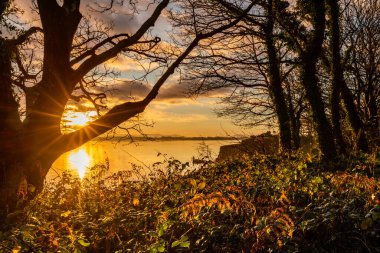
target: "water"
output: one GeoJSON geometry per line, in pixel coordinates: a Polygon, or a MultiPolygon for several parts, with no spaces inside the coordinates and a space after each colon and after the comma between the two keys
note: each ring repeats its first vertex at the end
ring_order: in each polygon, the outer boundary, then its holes
{"type": "Polygon", "coordinates": [[[47,177],[48,180],[56,177],[64,171],[68,170],[82,178],[85,176],[89,168],[97,164],[105,162],[108,157],[111,172],[116,172],[122,170],[128,170],[132,168],[132,163],[146,167],[151,165],[155,162],[164,160],[164,155],[168,158],[173,157],[182,162],[190,162],[193,157],[199,157],[200,149],[206,144],[214,159],[218,155],[220,146],[231,144],[232,141],[221,140],[205,141],[183,140],[179,141],[153,141],[139,142],[136,144],[129,144],[125,142],[121,142],[117,143],[109,141],[93,141],[86,144],[79,148],[64,154],[54,163],[47,177]],[[162,155],[158,156],[159,152],[162,155]]]}

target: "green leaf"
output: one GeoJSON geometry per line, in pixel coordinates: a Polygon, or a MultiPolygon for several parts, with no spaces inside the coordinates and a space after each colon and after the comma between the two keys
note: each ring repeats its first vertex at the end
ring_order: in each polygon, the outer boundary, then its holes
{"type": "Polygon", "coordinates": [[[158,231],[158,237],[160,237],[164,234],[164,230],[162,226],[161,226],[158,231]]]}
{"type": "Polygon", "coordinates": [[[180,241],[183,242],[187,241],[189,238],[187,236],[183,235],[182,237],[181,235],[180,241]]]}
{"type": "Polygon", "coordinates": [[[79,239],[78,242],[79,244],[85,247],[91,246],[90,245],[90,243],[83,240],[84,239],[79,239]]]}
{"type": "Polygon", "coordinates": [[[165,252],[165,247],[164,246],[160,246],[157,248],[158,252],[165,252]]]}
{"type": "Polygon", "coordinates": [[[180,247],[185,248],[189,248],[190,246],[190,242],[188,241],[184,242],[183,241],[180,245],[180,247]]]}
{"type": "Polygon", "coordinates": [[[172,248],[176,247],[182,243],[180,240],[176,240],[178,241],[174,241],[171,246],[172,248]]]}

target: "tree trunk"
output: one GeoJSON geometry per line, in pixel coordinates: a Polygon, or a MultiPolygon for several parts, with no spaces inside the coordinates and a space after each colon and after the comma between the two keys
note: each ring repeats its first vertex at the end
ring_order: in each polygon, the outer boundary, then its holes
{"type": "Polygon", "coordinates": [[[332,115],[333,131],[340,153],[347,154],[346,147],[342,133],[341,125],[340,121],[341,117],[340,112],[340,100],[341,86],[343,82],[343,70],[341,66],[340,43],[339,15],[339,8],[338,4],[336,0],[328,0],[327,2],[329,6],[330,14],[330,28],[331,36],[330,49],[332,53],[331,73],[332,79],[331,109],[332,115]]]}
{"type": "Polygon", "coordinates": [[[274,7],[273,2],[269,0],[267,10],[267,22],[264,28],[265,39],[265,43],[267,51],[269,64],[269,89],[271,98],[275,107],[275,110],[279,126],[280,144],[281,150],[287,152],[292,151],[292,143],[291,126],[290,121],[289,112],[285,98],[284,92],[282,87],[282,83],[280,71],[280,64],[276,50],[273,38],[274,17],[273,8],[274,7]]]}
{"type": "Polygon", "coordinates": [[[43,166],[41,162],[31,157],[10,157],[1,159],[0,164],[1,168],[0,177],[0,222],[6,219],[7,215],[23,207],[41,191],[43,187],[43,183],[51,164],[43,166]]]}
{"type": "Polygon", "coordinates": [[[293,144],[293,149],[295,150],[299,150],[301,146],[300,139],[300,129],[301,125],[300,120],[300,116],[296,115],[294,108],[292,104],[289,104],[289,109],[291,120],[291,128],[293,144]]]}
{"type": "MultiPolygon", "coordinates": [[[[25,206],[29,200],[33,199],[43,188],[45,178],[52,164],[60,155],[62,149],[58,146],[48,148],[38,146],[28,138],[20,131],[9,134],[1,133],[0,139],[1,147],[0,170],[0,223],[10,213],[25,206]]],[[[40,138],[46,140],[45,136],[40,136],[40,138]]],[[[52,139],[50,142],[54,143],[52,139]]]]}
{"type": "Polygon", "coordinates": [[[17,188],[21,179],[21,168],[17,164],[23,157],[18,154],[23,148],[23,146],[17,144],[19,140],[18,134],[21,130],[21,122],[18,113],[18,104],[13,95],[11,73],[11,65],[12,45],[10,45],[6,39],[0,38],[0,92],[1,96],[0,103],[0,195],[0,221],[5,218],[7,210],[13,210],[17,202],[13,202],[12,200],[16,200],[17,188]]]}
{"type": "Polygon", "coordinates": [[[347,111],[350,124],[354,132],[356,137],[356,141],[357,149],[358,149],[364,152],[369,152],[369,146],[367,138],[365,133],[364,126],[362,120],[359,115],[358,109],[355,104],[353,97],[346,83],[347,82],[343,82],[342,89],[342,97],[347,111]]]}
{"type": "Polygon", "coordinates": [[[369,117],[370,127],[375,130],[378,130],[379,128],[379,121],[378,108],[375,93],[374,82],[371,80],[369,80],[368,84],[368,88],[367,93],[368,93],[367,98],[369,117]]]}
{"type": "Polygon", "coordinates": [[[315,127],[316,132],[318,136],[318,140],[323,159],[331,161],[336,157],[336,146],[334,141],[334,137],[330,123],[327,118],[325,111],[325,106],[323,102],[316,75],[317,71],[316,65],[321,53],[323,40],[324,40],[325,24],[325,8],[324,1],[316,0],[312,0],[312,22],[314,29],[311,40],[307,43],[306,48],[301,54],[302,65],[301,68],[301,82],[305,90],[306,96],[311,108],[311,112],[315,127]]]}
{"type": "Polygon", "coordinates": [[[330,123],[327,118],[325,111],[325,107],[322,99],[320,90],[318,86],[318,82],[316,76],[316,62],[309,62],[308,58],[303,58],[303,64],[301,72],[301,81],[305,88],[306,94],[307,99],[310,104],[312,117],[315,125],[315,129],[317,133],[318,137],[319,146],[322,153],[323,158],[327,160],[333,160],[336,156],[336,149],[333,135],[330,123]]]}
{"type": "Polygon", "coordinates": [[[301,146],[300,139],[300,130],[301,124],[300,120],[302,111],[301,107],[297,113],[296,112],[293,105],[293,100],[291,94],[291,89],[290,84],[287,84],[287,89],[289,114],[291,121],[291,129],[293,145],[293,149],[295,150],[299,150],[301,146]]]}
{"type": "Polygon", "coordinates": [[[344,78],[340,52],[340,45],[339,6],[337,0],[329,0],[328,3],[330,8],[331,28],[332,40],[331,44],[332,58],[332,75],[333,79],[332,86],[333,84],[331,102],[334,132],[338,144],[342,152],[346,154],[344,146],[345,146],[343,139],[340,122],[339,103],[340,105],[340,93],[342,96],[349,118],[350,124],[356,136],[357,149],[368,152],[368,142],[366,138],[361,119],[353,101],[353,97],[348,88],[344,78]]]}

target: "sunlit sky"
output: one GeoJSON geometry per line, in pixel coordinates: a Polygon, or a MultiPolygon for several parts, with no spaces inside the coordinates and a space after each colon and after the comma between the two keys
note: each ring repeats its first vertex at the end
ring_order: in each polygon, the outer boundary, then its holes
{"type": "MultiPolygon", "coordinates": [[[[142,115],[142,119],[148,123],[153,122],[154,127],[143,127],[145,133],[153,135],[205,136],[246,135],[256,134],[265,130],[260,128],[252,129],[242,129],[233,125],[229,119],[216,117],[214,111],[217,107],[218,97],[225,95],[222,91],[213,93],[206,96],[200,96],[195,99],[189,98],[185,95],[186,87],[180,86],[178,83],[179,73],[170,78],[161,90],[159,96],[150,104],[142,115]]],[[[118,103],[122,102],[131,95],[137,98],[143,97],[148,92],[150,87],[158,77],[158,73],[149,76],[146,84],[131,84],[130,80],[144,73],[142,67],[125,58],[120,57],[112,60],[108,64],[115,70],[122,73],[113,84],[112,88],[115,92],[108,94],[108,98],[109,108],[118,103]]],[[[129,10],[124,6],[116,6],[118,12],[125,15],[120,15],[114,14],[110,15],[98,14],[103,16],[95,17],[107,22],[113,22],[116,32],[133,32],[146,19],[147,15],[142,12],[136,19],[124,14],[129,10]]],[[[69,127],[82,126],[88,123],[96,115],[94,109],[84,112],[85,104],[67,113],[65,120],[69,127]]],[[[20,5],[25,11],[23,18],[29,23],[40,26],[38,19],[30,9],[30,0],[16,0],[16,3],[20,5]]],[[[163,38],[168,37],[167,33],[171,28],[165,17],[161,17],[151,33],[158,35],[163,38]]],[[[81,8],[84,16],[88,10],[87,3],[92,1],[82,1],[81,8]]]]}

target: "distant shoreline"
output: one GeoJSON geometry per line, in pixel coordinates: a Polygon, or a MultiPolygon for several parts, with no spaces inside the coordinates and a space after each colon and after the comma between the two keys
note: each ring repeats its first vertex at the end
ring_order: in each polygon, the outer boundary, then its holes
{"type": "MultiPolygon", "coordinates": [[[[219,141],[217,140],[224,141],[242,141],[240,140],[247,138],[245,137],[227,137],[229,136],[223,137],[219,136],[211,137],[196,137],[174,136],[170,136],[152,137],[146,136],[148,137],[133,137],[133,140],[136,141],[142,142],[149,141],[158,141],[156,142],[163,141],[219,141]]],[[[126,137],[114,136],[116,137],[100,137],[96,138],[96,140],[101,141],[130,141],[130,138],[126,137]]]]}

